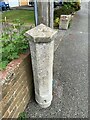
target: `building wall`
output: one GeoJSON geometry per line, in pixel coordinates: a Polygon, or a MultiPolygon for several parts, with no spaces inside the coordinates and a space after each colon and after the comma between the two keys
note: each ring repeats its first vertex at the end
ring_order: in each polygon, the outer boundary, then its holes
{"type": "Polygon", "coordinates": [[[20,2],[20,6],[29,5],[29,0],[19,0],[20,2]]]}
{"type": "Polygon", "coordinates": [[[9,3],[10,7],[16,7],[20,6],[29,5],[29,0],[3,0],[8,3],[9,3]]]}
{"type": "Polygon", "coordinates": [[[10,8],[11,7],[15,7],[19,6],[19,0],[4,0],[5,2],[9,3],[10,8]]]}
{"type": "Polygon", "coordinates": [[[0,113],[1,113],[3,118],[17,118],[20,113],[24,111],[29,101],[33,95],[33,81],[32,68],[31,63],[30,54],[25,54],[27,55],[22,55],[20,58],[20,59],[13,61],[7,66],[6,70],[1,73],[3,73],[2,75],[2,79],[1,83],[3,83],[1,87],[0,88],[2,87],[2,99],[0,99],[0,113]]]}

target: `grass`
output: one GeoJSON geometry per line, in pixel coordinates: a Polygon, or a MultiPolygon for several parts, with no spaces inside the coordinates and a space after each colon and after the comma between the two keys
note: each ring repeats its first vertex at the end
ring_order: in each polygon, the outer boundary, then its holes
{"type": "Polygon", "coordinates": [[[2,16],[2,20],[4,20],[6,16],[8,22],[12,23],[16,20],[18,19],[25,24],[34,24],[34,11],[26,10],[12,10],[4,12],[3,12],[2,16]]]}

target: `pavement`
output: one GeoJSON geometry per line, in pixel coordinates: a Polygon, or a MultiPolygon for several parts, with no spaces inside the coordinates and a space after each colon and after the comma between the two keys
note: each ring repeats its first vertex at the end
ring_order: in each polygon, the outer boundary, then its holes
{"type": "Polygon", "coordinates": [[[53,75],[54,73],[53,90],[53,98],[51,106],[45,109],[39,107],[37,103],[36,103],[34,99],[30,100],[30,101],[25,110],[26,113],[28,118],[88,118],[88,33],[89,35],[88,30],[88,3],[85,3],[85,1],[82,5],[81,10],[76,13],[72,21],[71,27],[64,33],[61,41],[60,36],[61,32],[60,30],[57,36],[57,42],[55,42],[54,64],[54,68],[53,75]]]}

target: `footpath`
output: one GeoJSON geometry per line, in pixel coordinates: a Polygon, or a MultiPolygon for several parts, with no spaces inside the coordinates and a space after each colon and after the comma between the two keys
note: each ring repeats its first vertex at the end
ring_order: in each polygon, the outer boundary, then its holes
{"type": "Polygon", "coordinates": [[[76,13],[73,19],[70,29],[66,31],[61,41],[60,36],[56,36],[58,37],[55,39],[59,38],[58,41],[55,42],[54,69],[53,75],[54,73],[53,92],[53,100],[51,106],[46,109],[41,109],[35,101],[35,100],[30,101],[25,111],[27,115],[28,118],[87,118],[88,116],[88,3],[83,2],[82,5],[81,10],[76,13]]]}

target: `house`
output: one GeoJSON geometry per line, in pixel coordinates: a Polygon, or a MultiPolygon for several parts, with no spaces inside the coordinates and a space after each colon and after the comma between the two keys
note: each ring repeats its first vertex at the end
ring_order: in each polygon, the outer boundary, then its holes
{"type": "Polygon", "coordinates": [[[5,2],[9,3],[9,6],[12,7],[16,7],[20,6],[29,5],[29,2],[33,0],[2,0],[5,2]]]}

